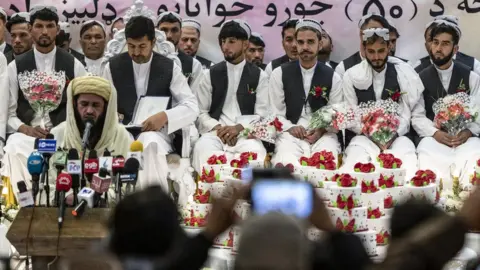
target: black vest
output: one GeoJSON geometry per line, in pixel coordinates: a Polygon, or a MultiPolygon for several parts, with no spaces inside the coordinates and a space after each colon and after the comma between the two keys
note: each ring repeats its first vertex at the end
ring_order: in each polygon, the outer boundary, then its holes
{"type": "Polygon", "coordinates": [[[335,70],[338,65],[338,63],[333,61],[329,61],[329,63],[333,70],[334,69],[335,70]]]}
{"type": "MultiPolygon", "coordinates": [[[[203,68],[209,69],[211,67],[212,63],[211,61],[199,56],[196,56],[195,59],[196,59],[202,64],[203,68]]],[[[192,63],[193,65],[193,60],[192,63]]]]}
{"type": "Polygon", "coordinates": [[[458,52],[456,55],[456,61],[457,61],[463,64],[468,67],[473,71],[474,69],[475,58],[465,54],[461,52],[458,52]]]}
{"type": "Polygon", "coordinates": [[[84,67],[86,67],[85,56],[82,54],[72,49],[70,49],[70,53],[78,60],[81,62],[84,67]]]}
{"type": "MultiPolygon", "coordinates": [[[[136,103],[138,98],[136,90],[134,72],[132,60],[126,51],[110,59],[109,64],[113,82],[118,94],[117,104],[119,113],[124,115],[123,123],[128,124],[132,119],[136,103]]],[[[173,74],[173,61],[157,53],[153,52],[146,96],[160,96],[171,97],[170,86],[173,74]]],[[[168,107],[169,109],[171,105],[171,100],[168,107]]]]}
{"type": "Polygon", "coordinates": [[[416,72],[419,73],[431,65],[432,65],[431,61],[430,56],[427,56],[420,59],[420,65],[418,65],[415,69],[416,72]]]}
{"type": "MultiPolygon", "coordinates": [[[[282,79],[285,96],[284,98],[286,106],[286,118],[293,123],[296,124],[300,118],[306,102],[307,100],[313,113],[322,107],[327,105],[328,101],[322,97],[315,97],[310,94],[306,97],[304,89],[303,78],[299,61],[297,60],[282,65],[282,79]]],[[[311,83],[311,88],[318,86],[322,87],[326,87],[329,95],[331,91],[334,72],[331,68],[320,62],[318,62],[315,68],[315,71],[311,83]]]]}
{"type": "Polygon", "coordinates": [[[471,70],[469,68],[461,63],[455,62],[454,64],[450,82],[448,90],[444,89],[442,84],[438,73],[434,65],[432,65],[423,70],[419,75],[424,85],[425,89],[423,95],[425,103],[426,115],[429,119],[433,121],[435,115],[433,111],[433,104],[439,99],[452,94],[456,94],[461,81],[469,91],[470,89],[469,79],[471,70]]]}
{"type": "Polygon", "coordinates": [[[283,55],[283,56],[273,60],[271,63],[272,71],[276,69],[278,67],[285,63],[291,62],[288,56],[287,55],[283,55]]]}
{"type": "Polygon", "coordinates": [[[407,60],[396,56],[392,56],[397,58],[401,60],[402,60],[402,61],[407,63],[409,61],[407,60]]]}
{"type": "Polygon", "coordinates": [[[187,78],[189,86],[191,84],[193,76],[192,72],[193,68],[193,57],[190,56],[181,51],[178,51],[178,57],[182,65],[182,71],[185,77],[187,78]]]}
{"type": "Polygon", "coordinates": [[[265,70],[266,66],[267,65],[263,63],[258,66],[258,67],[262,69],[263,70],[265,70]]]}
{"type": "Polygon", "coordinates": [[[6,59],[8,64],[14,60],[15,60],[15,56],[14,55],[13,50],[5,54],[6,59]]]}
{"type": "Polygon", "coordinates": [[[343,60],[344,68],[345,72],[346,71],[352,67],[360,63],[362,60],[360,53],[361,52],[356,52],[356,53],[347,58],[348,59],[343,60]]]}
{"type": "MultiPolygon", "coordinates": [[[[256,90],[258,84],[261,70],[255,65],[246,61],[236,93],[237,101],[242,115],[253,115],[256,101],[256,93],[249,93],[250,89],[256,90]]],[[[219,119],[223,109],[227,93],[228,85],[228,80],[227,65],[225,61],[223,61],[210,68],[210,77],[212,88],[212,101],[209,113],[211,117],[217,120],[219,119]]]]}
{"type": "Polygon", "coordinates": [[[5,54],[13,50],[13,47],[11,45],[7,43],[4,49],[3,53],[5,54]]]}
{"type": "MultiPolygon", "coordinates": [[[[66,89],[69,81],[73,80],[75,76],[74,71],[74,57],[65,51],[57,47],[55,58],[55,71],[64,71],[66,76],[66,83],[63,91],[61,103],[59,105],[56,109],[49,113],[50,119],[53,125],[56,126],[66,120],[66,108],[67,96],[66,89]]],[[[23,94],[18,94],[17,108],[16,112],[19,119],[25,124],[29,125],[33,119],[35,114],[29,103],[24,96],[22,91],[19,87],[19,91],[23,94]]],[[[37,70],[33,48],[31,50],[20,55],[15,58],[17,70],[17,75],[25,71],[30,71],[37,70]]]]}

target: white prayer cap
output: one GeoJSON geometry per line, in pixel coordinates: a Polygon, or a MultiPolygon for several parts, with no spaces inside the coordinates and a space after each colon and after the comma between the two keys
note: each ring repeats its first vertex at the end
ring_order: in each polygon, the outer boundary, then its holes
{"type": "Polygon", "coordinates": [[[2,14],[5,18],[5,20],[7,20],[7,16],[8,17],[6,12],[1,6],[0,8],[0,14],[2,14]]]}
{"type": "Polygon", "coordinates": [[[157,27],[163,17],[167,15],[172,15],[178,19],[181,24],[182,24],[182,19],[179,14],[171,11],[166,11],[168,12],[163,12],[157,16],[156,23],[157,27]]]}
{"type": "Polygon", "coordinates": [[[252,32],[251,35],[253,37],[255,37],[259,39],[264,43],[265,43],[263,36],[259,33],[257,32],[252,32]]]}
{"type": "Polygon", "coordinates": [[[299,19],[296,25],[295,31],[298,31],[300,28],[305,27],[309,27],[313,28],[321,33],[322,33],[323,30],[320,23],[316,20],[312,19],[299,19]]]}
{"type": "Polygon", "coordinates": [[[457,25],[459,25],[459,18],[457,16],[451,15],[442,15],[435,17],[434,21],[435,20],[443,20],[448,21],[457,25]]]}
{"type": "Polygon", "coordinates": [[[66,34],[70,34],[70,24],[67,22],[59,22],[58,24],[60,28],[61,32],[63,30],[66,34]]]}
{"type": "Polygon", "coordinates": [[[369,13],[365,15],[359,20],[358,27],[361,28],[364,23],[370,18],[373,16],[382,16],[378,14],[377,14],[374,12],[370,13],[369,13]]]}
{"type": "Polygon", "coordinates": [[[362,37],[363,41],[367,41],[366,40],[374,35],[376,35],[383,38],[385,41],[389,41],[389,29],[385,28],[371,28],[363,30],[362,35],[362,37]]]}
{"type": "Polygon", "coordinates": [[[30,10],[30,16],[32,16],[39,11],[46,9],[47,9],[51,11],[58,15],[58,13],[57,8],[53,6],[43,5],[34,5],[30,10]]]}
{"type": "Polygon", "coordinates": [[[83,22],[81,26],[80,32],[82,31],[85,26],[90,24],[95,23],[99,25],[103,30],[106,35],[106,29],[103,23],[97,20],[89,20],[84,22],[83,22]]]}
{"type": "Polygon", "coordinates": [[[184,19],[182,23],[182,27],[192,27],[196,29],[200,32],[201,30],[201,26],[200,22],[194,19],[188,18],[186,19],[184,19]]]}
{"type": "Polygon", "coordinates": [[[19,13],[15,13],[11,15],[11,18],[18,17],[16,16],[24,18],[27,22],[30,22],[30,13],[26,12],[17,12],[19,13]]]}
{"type": "Polygon", "coordinates": [[[452,21],[442,20],[436,20],[433,22],[437,25],[439,25],[443,24],[453,28],[457,33],[459,36],[460,39],[462,35],[462,34],[461,30],[457,24],[450,22],[452,21]]]}
{"type": "Polygon", "coordinates": [[[239,19],[232,19],[234,20],[229,20],[224,22],[221,27],[221,30],[224,26],[224,25],[230,22],[234,22],[238,24],[246,33],[247,34],[247,38],[251,38],[250,37],[252,34],[251,28],[247,23],[246,21],[239,19]]]}

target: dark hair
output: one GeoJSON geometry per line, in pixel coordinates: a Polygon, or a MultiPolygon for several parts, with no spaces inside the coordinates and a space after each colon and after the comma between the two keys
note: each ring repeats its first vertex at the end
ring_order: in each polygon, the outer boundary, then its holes
{"type": "Polygon", "coordinates": [[[7,18],[1,13],[0,14],[0,20],[2,20],[4,24],[7,22],[7,18]]]}
{"type": "Polygon", "coordinates": [[[432,29],[436,26],[436,23],[434,22],[431,24],[425,29],[424,36],[425,40],[427,37],[427,32],[432,29]]]}
{"type": "Polygon", "coordinates": [[[218,39],[220,44],[222,39],[231,38],[236,38],[242,40],[248,40],[248,35],[246,31],[236,22],[232,21],[225,23],[222,27],[220,31],[218,39]]]}
{"type": "Polygon", "coordinates": [[[103,28],[100,23],[99,23],[95,21],[94,21],[92,22],[91,22],[82,26],[80,32],[80,37],[87,31],[93,27],[95,26],[99,26],[102,30],[103,34],[104,32],[104,37],[106,37],[106,34],[103,28]]]}
{"type": "Polygon", "coordinates": [[[282,27],[282,40],[285,36],[285,31],[291,28],[295,28],[297,23],[298,23],[298,19],[292,19],[285,22],[285,23],[282,27]]]}
{"type": "Polygon", "coordinates": [[[18,16],[14,16],[6,23],[6,27],[9,33],[10,31],[11,33],[11,29],[13,25],[20,24],[25,24],[23,23],[29,24],[29,23],[24,17],[18,16]]]}
{"type": "Polygon", "coordinates": [[[164,16],[163,16],[159,22],[158,21],[157,28],[161,23],[165,22],[172,23],[179,23],[181,28],[182,23],[181,22],[177,17],[172,14],[168,14],[164,16]]]}
{"type": "Polygon", "coordinates": [[[454,27],[448,25],[442,24],[438,24],[433,27],[430,35],[430,39],[433,40],[435,36],[445,33],[450,34],[452,37],[453,43],[454,45],[458,45],[460,37],[458,33],[454,27]]]}
{"type": "Polygon", "coordinates": [[[383,17],[379,15],[372,15],[372,16],[365,20],[365,22],[360,26],[361,30],[365,30],[363,28],[372,20],[377,22],[381,24],[382,26],[383,27],[389,29],[390,27],[390,25],[387,20],[383,17]]]}
{"type": "Polygon", "coordinates": [[[140,191],[126,196],[114,209],[113,213],[108,222],[108,228],[111,234],[111,238],[109,244],[109,249],[116,255],[120,257],[125,256],[152,257],[160,257],[168,252],[182,234],[182,230],[178,223],[179,215],[175,204],[171,198],[164,192],[160,186],[152,186],[140,191]]]}
{"type": "Polygon", "coordinates": [[[31,16],[30,19],[31,24],[34,24],[36,19],[42,20],[45,21],[55,21],[56,24],[58,24],[59,20],[58,14],[46,8],[43,9],[38,11],[31,16]]]}
{"type": "Polygon", "coordinates": [[[367,39],[367,40],[362,41],[363,45],[364,46],[373,44],[379,40],[384,42],[388,45],[387,46],[390,44],[390,41],[382,39],[384,38],[379,36],[375,34],[374,35],[368,38],[367,39]]]}
{"type": "Polygon", "coordinates": [[[136,16],[129,20],[125,27],[125,34],[126,38],[139,39],[145,37],[143,36],[147,36],[148,40],[153,41],[155,37],[155,27],[153,21],[149,18],[142,16],[136,16]]]}
{"type": "Polygon", "coordinates": [[[249,42],[255,45],[256,46],[258,46],[265,47],[265,43],[258,37],[254,36],[252,36],[249,38],[249,42]]]}
{"type": "Polygon", "coordinates": [[[65,42],[70,40],[70,34],[65,32],[64,30],[60,30],[56,37],[56,38],[55,42],[57,46],[59,46],[63,44],[65,42]]]}
{"type": "Polygon", "coordinates": [[[397,37],[398,39],[400,36],[400,35],[397,29],[394,27],[390,25],[389,28],[389,32],[391,33],[393,32],[397,37]]]}
{"type": "Polygon", "coordinates": [[[316,29],[312,27],[308,26],[302,26],[304,27],[300,27],[295,33],[295,39],[297,38],[298,32],[304,31],[308,31],[307,30],[315,32],[320,42],[321,39],[322,41],[322,33],[316,29]]]}

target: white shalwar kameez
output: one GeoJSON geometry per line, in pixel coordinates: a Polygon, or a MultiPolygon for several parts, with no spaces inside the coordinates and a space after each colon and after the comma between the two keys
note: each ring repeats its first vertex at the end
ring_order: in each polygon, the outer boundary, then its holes
{"type": "MultiPolygon", "coordinates": [[[[233,158],[238,158],[242,152],[253,152],[257,153],[257,160],[264,160],[266,156],[266,151],[261,141],[257,139],[247,139],[243,137],[239,137],[235,146],[225,145],[212,129],[217,125],[226,126],[233,126],[240,124],[246,128],[249,123],[256,116],[242,116],[236,95],[237,91],[246,61],[244,60],[236,65],[226,62],[227,67],[228,85],[227,93],[220,117],[218,121],[210,116],[209,113],[212,101],[212,85],[210,77],[210,70],[204,70],[204,74],[203,79],[200,83],[197,94],[200,110],[200,114],[197,123],[199,131],[202,135],[195,145],[193,156],[193,167],[199,173],[201,173],[202,166],[206,164],[209,157],[213,155],[220,155],[225,154],[229,163],[233,158]]],[[[268,78],[265,72],[261,71],[256,91],[255,115],[265,117],[268,115],[269,108],[268,78]]]]}
{"type": "MultiPolygon", "coordinates": [[[[295,166],[300,166],[299,159],[303,156],[310,157],[314,153],[324,150],[332,152],[335,158],[342,151],[338,140],[337,134],[329,132],[326,133],[311,146],[307,141],[296,138],[287,131],[294,126],[302,126],[308,130],[311,117],[313,112],[308,102],[305,103],[300,118],[296,125],[286,118],[286,108],[284,87],[282,79],[282,67],[274,69],[270,78],[269,87],[270,102],[273,112],[283,124],[283,131],[276,141],[275,152],[272,158],[272,164],[274,165],[278,163],[287,164],[291,163],[295,166]]],[[[335,72],[332,78],[332,86],[328,100],[329,105],[343,102],[343,96],[341,88],[341,77],[335,72]]],[[[305,69],[300,65],[303,81],[305,96],[308,97],[316,66],[309,69],[305,69]]]]}
{"type": "MultiPolygon", "coordinates": [[[[426,117],[425,102],[422,94],[419,101],[412,113],[412,125],[420,137],[424,137],[420,142],[417,149],[419,164],[419,169],[431,169],[437,174],[437,178],[443,179],[443,184],[445,189],[451,189],[453,182],[452,176],[462,176],[461,183],[464,187],[470,184],[469,178],[473,173],[476,162],[480,157],[480,139],[477,137],[480,132],[480,124],[477,118],[477,122],[469,124],[468,128],[474,135],[463,144],[454,148],[447,146],[436,141],[433,137],[437,129],[432,121],[426,117]]],[[[470,72],[469,81],[470,96],[474,98],[477,102],[480,101],[480,76],[474,72],[470,72]]],[[[448,89],[452,75],[454,63],[448,69],[444,70],[437,69],[438,74],[444,88],[448,89]]]]}
{"type": "MultiPolygon", "coordinates": [[[[142,142],[144,147],[143,155],[144,159],[143,169],[139,173],[138,187],[142,189],[152,185],[161,185],[165,192],[169,192],[167,179],[169,170],[167,162],[166,155],[174,151],[172,144],[175,131],[187,127],[193,123],[198,115],[198,104],[194,94],[193,94],[181,69],[178,65],[174,64],[172,78],[170,84],[170,90],[172,97],[172,108],[165,111],[169,122],[159,131],[142,132],[137,139],[142,142]]],[[[134,74],[137,97],[145,95],[147,91],[152,58],[146,63],[142,64],[138,64],[133,61],[134,74]]],[[[112,82],[112,78],[109,64],[107,64],[104,71],[104,77],[112,82]]]]}
{"type": "MultiPolygon", "coordinates": [[[[402,167],[406,169],[406,175],[407,179],[415,174],[417,167],[417,158],[414,144],[409,138],[405,136],[409,131],[411,115],[411,109],[418,100],[419,96],[423,89],[423,85],[419,77],[412,67],[403,61],[393,57],[389,57],[388,62],[393,63],[397,73],[397,78],[401,93],[400,104],[400,124],[397,132],[398,136],[389,148],[383,152],[392,154],[397,158],[401,159],[403,163],[402,167]]],[[[363,60],[361,63],[347,70],[343,78],[343,86],[344,96],[346,104],[353,106],[358,105],[358,99],[354,87],[361,90],[367,89],[373,84],[376,100],[381,100],[382,93],[384,89],[385,81],[386,67],[380,72],[376,72],[370,65],[367,60],[363,60]]],[[[344,163],[341,170],[349,171],[353,170],[355,164],[358,162],[366,163],[371,162],[378,165],[377,158],[381,150],[376,144],[367,137],[361,134],[362,124],[359,123],[351,130],[358,135],[353,138],[345,151],[344,163]]]]}
{"type": "MultiPolygon", "coordinates": [[[[36,113],[31,123],[24,123],[18,118],[16,113],[18,96],[20,91],[17,76],[17,69],[16,62],[12,61],[8,66],[10,96],[8,110],[8,121],[7,132],[16,132],[8,138],[6,146],[4,148],[5,154],[2,160],[1,174],[12,179],[18,179],[25,180],[28,189],[31,187],[31,176],[28,172],[27,165],[27,158],[33,151],[35,138],[26,135],[17,131],[20,126],[24,124],[28,124],[33,127],[40,126],[44,123],[44,127],[51,127],[52,125],[48,114],[42,117],[41,113],[36,113]]],[[[55,72],[55,61],[56,47],[50,52],[46,54],[41,53],[34,47],[34,54],[37,70],[43,72],[55,72]]],[[[86,75],[85,67],[76,59],[74,59],[74,76],[78,77],[86,75]]],[[[54,126],[49,132],[56,137],[59,135],[54,126]]],[[[12,185],[14,192],[17,193],[18,189],[16,185],[12,185]]],[[[54,189],[53,184],[50,190],[54,189]]]]}

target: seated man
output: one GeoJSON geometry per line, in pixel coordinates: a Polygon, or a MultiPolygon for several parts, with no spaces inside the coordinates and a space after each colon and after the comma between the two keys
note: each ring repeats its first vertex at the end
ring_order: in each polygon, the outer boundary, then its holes
{"type": "Polygon", "coordinates": [[[200,83],[197,95],[200,109],[200,115],[197,121],[199,130],[202,136],[196,143],[193,154],[193,167],[200,174],[203,166],[212,154],[225,153],[228,161],[243,152],[257,152],[259,161],[266,157],[266,151],[260,140],[237,137],[250,121],[241,115],[253,115],[266,116],[268,109],[268,79],[265,73],[252,63],[246,62],[245,57],[245,50],[248,45],[248,39],[251,33],[250,27],[243,21],[239,20],[227,21],[222,27],[218,38],[225,60],[204,71],[205,75],[200,83]]]}
{"type": "Polygon", "coordinates": [[[322,33],[322,47],[319,52],[318,59],[320,61],[335,70],[335,69],[338,65],[338,63],[330,60],[332,59],[330,59],[334,47],[332,39],[329,33],[324,29],[322,33]]]}
{"type": "Polygon", "coordinates": [[[282,27],[282,33],[281,31],[282,41],[282,46],[286,54],[282,56],[273,60],[266,66],[265,71],[269,77],[272,73],[276,68],[281,66],[282,64],[297,60],[298,58],[298,53],[294,37],[295,33],[295,27],[299,19],[291,19],[286,21],[282,27]]]}
{"type": "Polygon", "coordinates": [[[182,25],[181,36],[179,43],[179,49],[188,55],[196,59],[201,63],[203,68],[210,68],[214,63],[207,59],[202,57],[197,54],[201,41],[201,26],[200,22],[194,19],[189,18],[182,21],[182,25]]]}
{"type": "Polygon", "coordinates": [[[179,67],[172,60],[153,51],[155,40],[155,29],[153,21],[149,18],[142,16],[135,16],[128,21],[125,30],[125,34],[129,52],[122,53],[112,58],[105,68],[104,77],[111,81],[122,98],[118,100],[118,112],[124,124],[129,124],[132,118],[137,100],[142,96],[157,96],[170,97],[171,101],[166,111],[150,116],[143,124],[142,132],[138,139],[144,144],[144,160],[143,169],[140,173],[138,185],[143,188],[153,184],[161,185],[167,193],[168,189],[167,175],[168,171],[166,155],[174,151],[172,144],[174,139],[174,132],[193,124],[198,115],[198,103],[179,67]]]}
{"type": "Polygon", "coordinates": [[[249,40],[249,44],[246,51],[246,60],[254,64],[263,70],[265,70],[266,66],[267,65],[263,63],[265,52],[265,43],[263,38],[259,33],[253,32],[249,40]]]}
{"type": "Polygon", "coordinates": [[[80,43],[82,50],[84,54],[83,59],[87,71],[95,75],[101,76],[103,71],[101,70],[101,66],[106,45],[107,39],[105,27],[101,22],[94,20],[89,20],[82,24],[80,31],[80,43]]]}
{"type": "Polygon", "coordinates": [[[413,142],[403,135],[408,134],[411,110],[418,99],[418,94],[422,91],[423,87],[416,73],[410,65],[395,57],[389,57],[389,29],[383,28],[371,28],[363,31],[363,42],[362,46],[366,60],[346,71],[343,78],[343,91],[346,104],[353,107],[371,101],[392,99],[400,104],[400,125],[396,136],[386,145],[380,145],[361,134],[361,122],[352,131],[346,130],[346,141],[351,141],[345,151],[344,163],[343,168],[347,171],[351,171],[357,162],[367,163],[370,159],[375,163],[380,151],[390,152],[402,160],[407,170],[407,176],[413,176],[417,167],[417,159],[413,142]],[[402,93],[400,97],[396,97],[394,93],[402,93]],[[409,102],[413,102],[411,108],[409,102]]]}
{"type": "Polygon", "coordinates": [[[480,139],[477,137],[480,131],[479,123],[470,123],[468,128],[454,136],[436,127],[433,122],[435,115],[433,109],[434,102],[443,97],[465,91],[472,97],[476,99],[480,98],[480,77],[466,66],[451,59],[458,51],[458,44],[461,34],[459,27],[438,19],[431,31],[431,51],[433,64],[420,72],[420,77],[425,87],[423,94],[412,112],[412,125],[422,139],[419,144],[417,150],[420,169],[432,169],[443,180],[444,188],[451,189],[452,185],[451,172],[458,174],[459,170],[469,169],[461,173],[467,178],[472,174],[476,161],[479,157],[480,139]]]}
{"type": "Polygon", "coordinates": [[[272,159],[273,164],[278,163],[300,165],[299,160],[301,156],[310,156],[314,153],[324,150],[331,151],[335,157],[340,153],[340,146],[336,134],[327,132],[323,129],[313,130],[308,130],[309,123],[313,112],[326,105],[342,102],[341,78],[329,67],[317,60],[319,50],[322,48],[322,29],[319,22],[311,19],[305,19],[298,22],[295,31],[295,37],[300,60],[287,63],[274,70],[270,78],[269,95],[273,113],[278,116],[283,125],[284,132],[277,138],[275,153],[272,159]],[[317,96],[316,87],[327,88],[317,96]]]}

